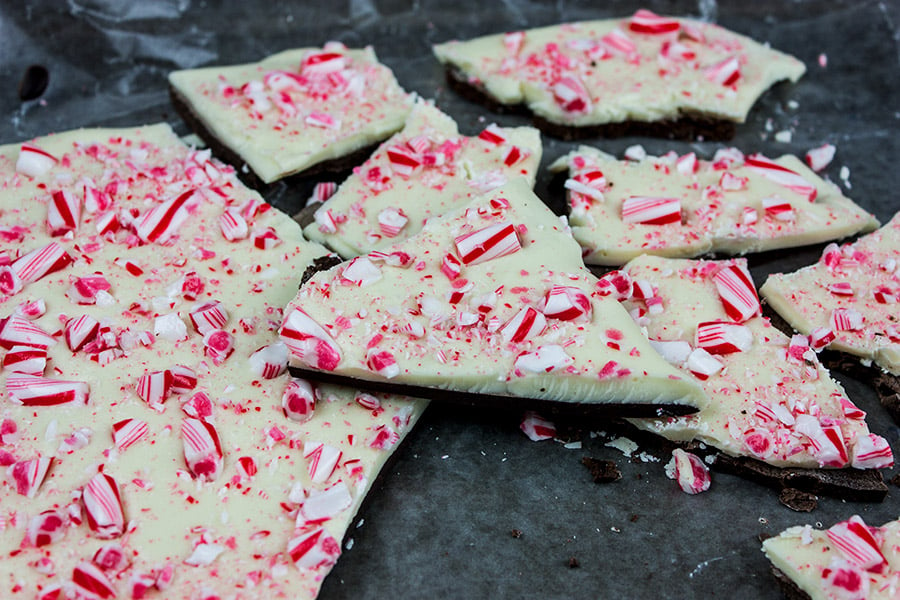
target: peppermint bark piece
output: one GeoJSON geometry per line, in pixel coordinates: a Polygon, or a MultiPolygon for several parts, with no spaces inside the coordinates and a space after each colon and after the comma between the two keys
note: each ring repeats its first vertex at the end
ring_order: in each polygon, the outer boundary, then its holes
{"type": "Polygon", "coordinates": [[[847,520],[836,524],[826,530],[815,529],[810,525],[791,527],[780,534],[763,541],[762,550],[772,564],[774,573],[788,597],[815,600],[839,598],[864,598],[872,600],[895,598],[900,590],[900,567],[896,560],[896,549],[900,543],[900,521],[893,521],[876,527],[868,526],[860,516],[854,515],[847,520]]]}
{"type": "Polygon", "coordinates": [[[371,48],[349,49],[333,41],[323,47],[288,50],[271,56],[257,63],[176,71],[169,75],[170,92],[176,108],[189,125],[218,153],[238,167],[246,165],[258,179],[267,184],[291,175],[313,173],[319,170],[340,170],[356,164],[346,162],[357,152],[369,153],[369,148],[402,128],[413,101],[400,87],[389,68],[381,64],[371,48]]]}
{"type": "Polygon", "coordinates": [[[601,297],[596,290],[598,280],[582,265],[579,249],[564,224],[533,194],[526,179],[518,178],[465,206],[430,220],[417,235],[394,246],[358,257],[312,277],[286,309],[280,336],[291,351],[290,365],[311,377],[357,382],[361,386],[395,389],[485,404],[551,404],[559,410],[608,414],[657,414],[662,410],[683,415],[705,405],[698,386],[658,357],[615,299],[601,297]]]}
{"type": "Polygon", "coordinates": [[[641,9],[630,18],[580,22],[481,37],[465,41],[450,41],[433,47],[436,57],[448,69],[448,79],[458,87],[477,92],[490,102],[505,106],[523,105],[537,117],[538,126],[552,134],[567,137],[639,133],[690,138],[701,135],[708,139],[727,139],[733,135],[733,125],[722,128],[721,124],[742,123],[757,98],[774,83],[783,80],[797,81],[806,70],[801,61],[718,26],[693,20],[659,16],[641,9]]]}
{"type": "Polygon", "coordinates": [[[498,187],[515,176],[525,176],[533,186],[542,151],[539,132],[531,127],[506,128],[490,125],[476,137],[461,136],[453,119],[425,101],[417,101],[403,130],[388,140],[338,188],[337,192],[315,211],[315,221],[304,229],[307,238],[328,245],[345,259],[393,245],[417,233],[427,219],[468,203],[473,198],[498,187]]]}
{"type": "Polygon", "coordinates": [[[900,312],[897,308],[900,290],[900,213],[885,226],[853,243],[826,246],[818,263],[792,273],[771,275],[760,290],[769,305],[797,331],[815,337],[822,346],[859,357],[863,361],[871,361],[894,376],[900,375],[900,312]]]}
{"type": "Polygon", "coordinates": [[[698,256],[706,253],[741,254],[812,244],[873,230],[879,226],[876,219],[842,194],[837,186],[820,178],[795,157],[786,155],[773,160],[759,154],[745,155],[736,148],[719,149],[711,160],[701,160],[693,152],[679,156],[674,151],[662,156],[619,160],[594,148],[583,146],[551,164],[551,171],[568,171],[566,186],[573,235],[583,248],[586,264],[619,266],[642,254],[681,258],[698,256]]]}
{"type": "Polygon", "coordinates": [[[637,323],[646,330],[652,345],[673,364],[700,383],[710,399],[708,406],[692,416],[633,420],[635,426],[674,441],[698,441],[712,446],[728,456],[753,459],[778,468],[829,469],[876,469],[891,466],[893,459],[888,441],[870,432],[865,422],[865,413],[855,406],[819,362],[806,336],[786,337],[761,316],[758,297],[744,260],[698,261],[643,256],[630,262],[622,271],[605,276],[611,290],[625,289],[619,296],[637,323]]]}
{"type": "Polygon", "coordinates": [[[307,264],[327,251],[303,239],[299,226],[237,181],[233,169],[181,143],[167,125],[136,129],[72,131],[0,148],[0,392],[0,502],[3,506],[0,579],[5,598],[189,598],[248,594],[264,597],[313,598],[339,554],[344,533],[384,462],[424,409],[424,401],[357,393],[352,389],[310,385],[286,375],[287,350],[275,335],[283,304],[290,300],[307,264]]]}

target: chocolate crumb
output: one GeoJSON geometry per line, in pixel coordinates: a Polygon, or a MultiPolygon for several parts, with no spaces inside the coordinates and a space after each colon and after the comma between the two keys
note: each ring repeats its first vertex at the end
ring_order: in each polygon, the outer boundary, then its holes
{"type": "Polygon", "coordinates": [[[886,373],[881,373],[874,379],[874,386],[879,397],[881,403],[896,423],[900,424],[900,377],[886,373]]]}
{"type": "Polygon", "coordinates": [[[772,534],[768,533],[761,533],[759,534],[758,534],[757,538],[760,543],[763,543],[764,541],[773,537],[772,534]]]}
{"type": "Polygon", "coordinates": [[[46,89],[49,83],[49,73],[47,69],[40,65],[31,65],[25,71],[18,85],[18,95],[21,101],[35,100],[42,95],[46,89]]]}
{"type": "Polygon", "coordinates": [[[578,559],[573,556],[569,558],[568,562],[568,566],[570,569],[579,568],[580,566],[578,559]]]}
{"type": "Polygon", "coordinates": [[[632,514],[629,521],[633,523],[638,521],[639,517],[637,514],[632,514]]]}
{"type": "Polygon", "coordinates": [[[580,462],[590,470],[594,483],[609,483],[621,479],[622,475],[614,462],[610,460],[603,460],[585,456],[580,462]]]}
{"type": "Polygon", "coordinates": [[[895,486],[900,487],[900,474],[896,474],[898,475],[894,475],[890,480],[890,483],[895,486]]]}
{"type": "Polygon", "coordinates": [[[810,512],[816,508],[818,499],[816,495],[793,488],[784,488],[779,495],[779,501],[785,506],[797,512],[810,512]]]}
{"type": "Polygon", "coordinates": [[[522,535],[522,531],[518,529],[512,529],[511,532],[511,536],[516,539],[520,539],[522,535]]]}

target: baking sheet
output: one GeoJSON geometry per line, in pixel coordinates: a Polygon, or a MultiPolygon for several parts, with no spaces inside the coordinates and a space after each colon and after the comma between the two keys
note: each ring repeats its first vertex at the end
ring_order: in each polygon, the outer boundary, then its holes
{"type": "MultiPolygon", "coordinates": [[[[370,44],[407,89],[432,99],[459,122],[462,133],[473,134],[493,120],[502,125],[525,124],[527,118],[493,114],[447,91],[441,70],[429,51],[432,43],[565,21],[626,16],[643,6],[660,13],[705,18],[794,54],[807,64],[808,73],[798,84],[777,86],[759,102],[733,143],[746,152],[800,154],[827,141],[837,146],[837,157],[826,172],[855,200],[885,223],[898,208],[898,120],[900,116],[900,7],[897,2],[809,0],[596,2],[347,0],[325,3],[191,1],[33,0],[0,3],[0,144],[82,126],[132,126],[164,120],[187,133],[168,103],[165,78],[171,69],[252,61],[279,50],[339,40],[351,46],[370,44]],[[38,100],[21,102],[15,93],[22,73],[33,62],[48,67],[50,86],[38,100]],[[776,141],[776,132],[790,131],[790,141],[776,141]]],[[[519,413],[432,406],[374,492],[346,540],[344,555],[325,582],[320,598],[449,597],[780,598],[757,537],[807,522],[826,526],[857,513],[873,526],[900,516],[895,485],[882,504],[862,504],[822,498],[813,514],[797,514],[779,504],[776,492],[731,476],[714,473],[712,489],[698,496],[686,496],[663,473],[663,463],[632,460],[605,444],[599,426],[575,432],[568,446],[558,441],[530,442],[518,429],[519,413]],[[615,459],[624,476],[619,482],[597,486],[580,462],[582,456],[615,459]]],[[[900,453],[899,434],[865,383],[839,376],[851,398],[869,413],[869,425],[900,453]]],[[[761,255],[750,260],[757,285],[772,271],[794,269],[817,260],[822,247],[761,255]]],[[[590,142],[618,156],[630,145],[640,143],[651,153],[695,151],[709,157],[719,145],[628,138],[590,142]]],[[[306,199],[303,191],[276,184],[267,197],[280,208],[295,213],[306,199]]],[[[542,170],[536,192],[558,211],[563,199],[542,170]]],[[[545,165],[576,145],[545,137],[545,165]]]]}

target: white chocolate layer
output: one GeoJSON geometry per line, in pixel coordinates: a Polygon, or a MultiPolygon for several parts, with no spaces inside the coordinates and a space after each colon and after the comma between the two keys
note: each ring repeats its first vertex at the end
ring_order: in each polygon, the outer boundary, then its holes
{"type": "Polygon", "coordinates": [[[539,132],[531,127],[507,128],[492,127],[481,137],[461,136],[454,121],[429,103],[418,100],[403,130],[388,140],[340,186],[336,193],[316,211],[316,221],[304,229],[307,238],[328,245],[345,259],[388,247],[417,233],[427,219],[468,203],[472,198],[502,185],[512,177],[524,175],[533,186],[542,151],[539,132]],[[406,220],[397,232],[385,215],[399,211],[406,220]],[[399,150],[394,161],[402,161],[407,158],[418,165],[411,167],[409,162],[393,163],[388,153],[399,150]],[[495,141],[498,135],[505,140],[495,141]]]}
{"type": "Polygon", "coordinates": [[[832,329],[836,337],[829,348],[872,360],[883,369],[895,375],[900,375],[900,235],[900,215],[895,215],[893,219],[881,229],[854,242],[840,247],[828,246],[818,263],[788,274],[772,274],[760,290],[771,307],[798,331],[807,334],[820,327],[832,329]],[[836,310],[854,311],[862,317],[861,327],[852,329],[836,329],[833,317],[836,310]],[[839,286],[849,286],[842,290],[839,286]]]}
{"type": "Polygon", "coordinates": [[[677,30],[656,35],[632,31],[633,18],[565,24],[436,45],[433,51],[442,63],[460,71],[469,82],[503,104],[525,104],[529,110],[551,122],[574,127],[629,121],[659,121],[693,114],[742,123],[753,104],[764,91],[779,80],[799,80],[806,68],[799,60],[718,26],[688,19],[673,19],[677,30]],[[730,66],[739,69],[734,77],[726,71],[730,66]]]}
{"type": "Polygon", "coordinates": [[[240,156],[260,179],[267,183],[301,172],[324,161],[341,157],[382,140],[402,128],[411,106],[411,98],[402,90],[389,69],[378,62],[372,49],[349,50],[339,44],[331,43],[321,49],[309,48],[290,50],[273,55],[257,63],[177,71],[170,74],[169,82],[193,113],[220,142],[240,156]],[[345,57],[337,72],[310,75],[304,64],[311,56],[338,55],[345,57]]]}
{"type": "Polygon", "coordinates": [[[786,155],[772,161],[776,165],[790,170],[806,183],[806,187],[785,185],[746,164],[744,155],[734,148],[720,151],[713,160],[701,160],[690,154],[679,156],[672,152],[660,157],[648,156],[639,160],[619,160],[594,148],[583,146],[553,163],[551,171],[569,171],[568,201],[573,235],[584,248],[586,264],[621,265],[643,253],[680,259],[709,253],[742,254],[812,244],[874,230],[878,225],[877,220],[842,194],[837,186],[820,178],[795,157],[786,155]],[[678,199],[681,218],[665,225],[623,220],[623,205],[628,199],[637,197],[678,199]],[[577,185],[599,171],[604,181],[589,186],[577,185]],[[787,210],[781,202],[773,203],[774,198],[790,205],[787,210]],[[813,189],[815,200],[808,200],[813,189]],[[778,206],[766,209],[766,203],[778,206]]]}
{"type": "Polygon", "coordinates": [[[777,536],[769,538],[763,542],[762,548],[767,558],[813,600],[832,600],[850,598],[865,598],[869,600],[884,600],[896,598],[900,591],[900,521],[892,521],[880,527],[869,528],[877,544],[875,547],[886,563],[880,563],[877,569],[865,569],[855,562],[829,538],[828,531],[840,533],[840,525],[824,531],[813,529],[810,525],[791,527],[777,536]]]}
{"type": "MultiPolygon", "coordinates": [[[[708,407],[693,415],[662,420],[638,419],[631,421],[637,426],[672,440],[700,440],[732,456],[747,456],[781,467],[824,467],[873,466],[860,461],[870,438],[864,415],[847,398],[841,386],[831,378],[811,349],[794,353],[788,352],[791,340],[771,325],[767,318],[756,315],[740,323],[752,337],[752,343],[742,351],[720,354],[711,349],[712,358],[720,363],[720,370],[703,379],[694,375],[698,368],[685,362],[683,357],[672,354],[673,362],[682,366],[686,375],[697,379],[709,398],[708,407]],[[838,426],[831,441],[818,431],[831,425],[838,426]]],[[[645,282],[652,285],[655,298],[661,299],[662,311],[649,311],[645,300],[633,298],[624,302],[651,340],[688,343],[692,351],[701,346],[696,339],[698,324],[712,322],[733,322],[726,312],[713,278],[724,267],[746,264],[742,258],[729,261],[696,261],[645,256],[632,261],[623,269],[634,282],[645,282]]],[[[886,451],[885,464],[890,462],[890,449],[885,441],[886,451]]]]}
{"type": "MultiPolygon", "coordinates": [[[[290,299],[306,266],[326,250],[303,239],[298,225],[238,182],[231,168],[181,144],[167,125],[139,129],[74,131],[40,138],[35,143],[59,161],[35,178],[15,171],[22,151],[19,144],[0,147],[0,226],[4,261],[56,240],[74,260],[69,266],[26,284],[17,294],[1,296],[0,315],[10,317],[25,301],[44,300],[47,313],[30,322],[54,336],[45,377],[84,382],[90,387],[87,405],[20,406],[9,395],[10,369],[0,371],[0,422],[15,424],[16,434],[0,436],[0,457],[4,462],[53,457],[53,465],[31,499],[19,493],[13,473],[0,474],[0,552],[5,556],[0,571],[0,597],[31,599],[60,585],[65,594],[74,592],[73,570],[111,540],[123,546],[130,566],[105,573],[119,598],[131,598],[134,577],[150,577],[146,598],[197,598],[214,592],[223,597],[313,598],[336,557],[342,536],[391,449],[421,414],[425,402],[381,396],[380,408],[359,406],[353,390],[322,386],[312,418],[303,423],[287,419],[282,409],[282,395],[290,379],[285,373],[264,379],[249,359],[261,347],[274,344],[282,306],[290,299]],[[222,473],[211,481],[194,478],[182,452],[182,404],[201,390],[213,401],[211,422],[220,437],[223,456],[222,473]],[[100,470],[117,481],[127,525],[124,535],[105,541],[90,529],[79,498],[83,487],[100,470]],[[50,192],[67,189],[81,199],[85,186],[105,192],[109,206],[98,212],[85,203],[73,232],[50,238],[46,225],[50,192]],[[234,351],[218,364],[189,320],[191,309],[217,299],[228,313],[222,329],[233,336],[234,351]],[[144,244],[136,232],[154,207],[193,188],[187,218],[165,236],[144,244]],[[180,365],[194,370],[197,387],[185,393],[160,394],[152,407],[135,392],[140,376],[180,365]],[[92,315],[113,334],[104,351],[70,350],[64,338],[67,319],[92,315]],[[78,519],[66,517],[62,539],[38,548],[27,542],[29,522],[44,510],[69,508],[78,519]],[[328,550],[308,567],[295,565],[287,553],[290,539],[321,527],[319,546],[328,550]],[[73,281],[100,272],[111,286],[90,305],[73,302],[73,281]],[[127,449],[115,447],[112,425],[130,417],[146,423],[148,433],[127,449]],[[343,494],[319,524],[308,523],[301,506],[321,505],[319,493],[336,485],[343,494]],[[227,242],[219,222],[228,207],[248,222],[247,237],[227,242]],[[342,453],[333,473],[311,466],[318,443],[342,453]],[[122,221],[118,231],[98,235],[96,227],[108,209],[122,221]],[[166,589],[155,589],[154,575],[173,567],[174,578],[166,589]],[[192,270],[202,285],[185,285],[192,270]]],[[[0,349],[5,364],[10,352],[0,349]]]]}
{"type": "Polygon", "coordinates": [[[650,348],[646,340],[616,301],[595,294],[596,278],[583,266],[578,245],[571,238],[564,221],[553,215],[531,190],[527,181],[519,178],[461,208],[430,220],[417,235],[380,253],[372,253],[313,276],[286,309],[282,337],[292,349],[291,363],[360,379],[575,403],[678,403],[699,407],[705,402],[696,384],[689,382],[650,348]],[[554,286],[568,288],[590,305],[589,317],[571,320],[545,316],[544,299],[554,286]],[[508,229],[502,245],[474,244],[460,237],[471,233],[476,237],[500,227],[508,229]],[[501,248],[509,252],[480,262],[468,260],[486,250],[484,258],[501,248]],[[405,266],[389,266],[390,256],[408,258],[405,266]],[[518,320],[534,318],[533,328],[518,320]]]}

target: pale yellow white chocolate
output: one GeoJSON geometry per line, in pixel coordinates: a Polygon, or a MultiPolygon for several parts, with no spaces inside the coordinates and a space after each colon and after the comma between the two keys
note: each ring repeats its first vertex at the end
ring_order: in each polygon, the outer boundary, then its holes
{"type": "Polygon", "coordinates": [[[465,41],[452,41],[434,46],[434,53],[443,64],[458,71],[463,79],[502,104],[525,104],[529,110],[546,120],[568,126],[583,126],[630,121],[655,121],[676,119],[683,115],[743,122],[756,99],[773,84],[782,80],[798,81],[806,67],[797,59],[718,26],[694,20],[663,17],[641,10],[630,18],[573,23],[481,37],[465,41]]]}
{"type": "Polygon", "coordinates": [[[556,161],[550,170],[568,172],[566,187],[573,235],[583,248],[586,264],[621,265],[642,253],[677,258],[698,256],[709,252],[740,254],[811,244],[873,230],[879,225],[876,219],[843,195],[837,186],[822,179],[790,154],[773,160],[758,154],[746,155],[734,148],[720,149],[711,160],[701,160],[693,152],[679,156],[674,151],[660,157],[644,156],[621,160],[591,147],[583,146],[556,161]]]}
{"type": "Polygon", "coordinates": [[[326,244],[346,259],[388,247],[417,233],[427,219],[468,203],[473,198],[498,187],[514,176],[525,177],[533,185],[542,150],[539,132],[531,127],[505,128],[490,124],[478,137],[461,136],[453,119],[421,99],[416,103],[404,129],[385,142],[365,163],[361,165],[315,213],[315,221],[304,229],[307,238],[326,244]]]}
{"type": "Polygon", "coordinates": [[[525,178],[518,178],[460,208],[428,221],[418,234],[394,246],[359,257],[313,276],[286,309],[280,337],[290,347],[292,364],[365,380],[577,403],[677,403],[698,407],[705,403],[697,385],[657,355],[617,301],[597,293],[598,280],[583,266],[578,245],[570,236],[565,221],[553,215],[532,192],[525,178]]]}
{"type": "Polygon", "coordinates": [[[329,43],[324,47],[289,50],[271,56],[257,63],[177,71],[170,74],[169,81],[175,92],[217,140],[241,158],[263,182],[268,183],[308,169],[320,163],[343,156],[381,141],[402,128],[413,101],[400,87],[389,68],[379,63],[371,48],[349,49],[338,43],[329,43]]]}
{"type": "Polygon", "coordinates": [[[179,142],[167,125],[137,129],[72,131],[0,148],[0,390],[0,554],[0,595],[4,598],[169,598],[226,597],[313,598],[337,557],[344,533],[387,455],[425,408],[422,401],[368,395],[337,387],[311,388],[285,374],[287,352],[276,335],[282,313],[307,265],[326,250],[303,239],[299,226],[240,183],[231,168],[179,142]]]}
{"type": "Polygon", "coordinates": [[[856,599],[881,600],[896,599],[900,593],[900,521],[892,521],[881,526],[870,526],[857,514],[847,520],[836,524],[826,530],[815,529],[810,525],[790,527],[779,535],[766,539],[762,545],[763,551],[772,564],[813,600],[845,600],[856,599]]]}
{"type": "Polygon", "coordinates": [[[895,215],[887,225],[855,242],[842,245],[831,244],[825,248],[819,262],[792,273],[771,275],[760,290],[769,305],[793,327],[802,333],[828,335],[828,348],[858,356],[865,361],[872,361],[883,369],[895,375],[900,375],[900,257],[900,215],[895,215]]]}
{"type": "Polygon", "coordinates": [[[820,364],[807,336],[786,337],[760,315],[759,300],[743,259],[724,261],[697,261],[646,256],[631,261],[623,270],[605,276],[638,323],[644,328],[653,346],[664,356],[701,384],[709,399],[708,406],[694,415],[667,419],[634,419],[634,425],[675,441],[699,440],[733,456],[748,456],[779,467],[880,468],[892,465],[892,452],[886,440],[869,432],[861,412],[820,364]]]}

